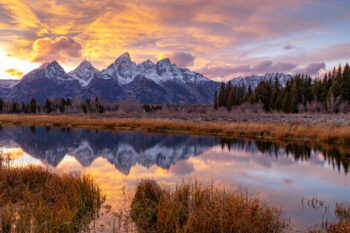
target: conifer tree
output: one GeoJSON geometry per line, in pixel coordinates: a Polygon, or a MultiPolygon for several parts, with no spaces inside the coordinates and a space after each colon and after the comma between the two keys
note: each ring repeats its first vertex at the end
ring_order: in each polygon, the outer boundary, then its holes
{"type": "Polygon", "coordinates": [[[0,97],[0,114],[3,110],[4,103],[2,99],[0,97]]]}
{"type": "Polygon", "coordinates": [[[30,104],[30,111],[28,112],[33,113],[34,113],[35,115],[37,107],[36,100],[33,98],[32,97],[30,104]]]}
{"type": "Polygon", "coordinates": [[[51,99],[47,99],[45,103],[45,106],[44,106],[46,113],[51,113],[52,111],[52,104],[50,100],[51,99]]]}
{"type": "Polygon", "coordinates": [[[231,88],[231,90],[228,97],[227,105],[227,109],[230,111],[231,111],[233,106],[236,105],[236,88],[231,88]]]}
{"type": "Polygon", "coordinates": [[[226,83],[222,82],[219,90],[218,102],[218,106],[221,107],[225,106],[226,105],[225,92],[225,84],[226,83]]]}
{"type": "Polygon", "coordinates": [[[215,90],[214,97],[214,110],[217,110],[218,108],[218,94],[217,90],[215,90]]]}

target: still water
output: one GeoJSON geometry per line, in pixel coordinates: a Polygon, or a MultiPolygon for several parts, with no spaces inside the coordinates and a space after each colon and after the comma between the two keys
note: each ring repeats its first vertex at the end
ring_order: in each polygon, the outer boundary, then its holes
{"type": "Polygon", "coordinates": [[[3,155],[10,155],[12,166],[35,164],[59,171],[78,173],[84,172],[92,175],[106,196],[108,202],[114,210],[118,209],[125,190],[132,192],[141,179],[152,178],[161,184],[174,186],[183,180],[194,179],[207,183],[213,182],[234,188],[241,188],[247,190],[252,195],[266,200],[270,203],[285,210],[285,216],[291,220],[292,231],[304,232],[311,226],[321,222],[323,218],[331,216],[332,210],[336,202],[350,201],[350,179],[349,175],[350,159],[350,146],[319,145],[308,142],[272,142],[248,140],[231,140],[200,136],[165,134],[149,134],[137,132],[126,132],[78,129],[63,129],[40,127],[1,127],[0,132],[0,150],[3,155]],[[322,201],[315,203],[311,199],[322,201]]]}

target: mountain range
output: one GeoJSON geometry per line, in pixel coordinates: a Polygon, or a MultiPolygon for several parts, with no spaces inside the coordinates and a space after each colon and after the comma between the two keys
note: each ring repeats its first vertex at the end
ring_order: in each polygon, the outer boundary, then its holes
{"type": "MultiPolygon", "coordinates": [[[[191,71],[187,69],[179,68],[167,58],[154,63],[149,60],[137,64],[131,60],[129,53],[124,53],[106,68],[100,71],[93,67],[90,62],[84,61],[73,71],[66,73],[57,61],[53,61],[45,64],[25,75],[20,81],[4,80],[0,80],[0,97],[8,100],[29,102],[31,98],[35,98],[39,102],[43,102],[48,98],[55,98],[59,97],[68,98],[74,97],[83,99],[97,96],[104,101],[111,102],[128,99],[146,104],[159,104],[163,103],[176,104],[207,104],[212,103],[215,90],[219,88],[220,83],[209,79],[199,73],[191,71]]],[[[232,79],[232,84],[250,86],[254,89],[261,81],[265,81],[271,78],[278,77],[281,84],[284,85],[286,81],[293,77],[290,75],[273,73],[259,76],[257,75],[232,79]]]]}

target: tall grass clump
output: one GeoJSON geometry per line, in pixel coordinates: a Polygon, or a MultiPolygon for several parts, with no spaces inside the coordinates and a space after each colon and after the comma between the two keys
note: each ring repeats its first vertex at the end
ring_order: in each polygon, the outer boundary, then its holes
{"type": "Polygon", "coordinates": [[[341,204],[337,203],[335,209],[335,220],[332,221],[328,220],[323,221],[318,228],[316,226],[315,229],[311,230],[310,233],[346,233],[350,232],[350,203],[343,203],[341,204]]]}
{"type": "Polygon", "coordinates": [[[246,192],[228,190],[224,188],[215,187],[214,185],[206,186],[202,185],[197,182],[183,183],[177,187],[172,191],[166,188],[162,188],[154,180],[144,180],[139,183],[131,205],[131,216],[139,232],[150,232],[165,233],[169,232],[184,233],[208,233],[212,232],[239,233],[247,232],[252,233],[277,233],[282,232],[288,227],[288,223],[283,218],[281,210],[270,206],[264,202],[248,196],[246,192]]]}
{"type": "Polygon", "coordinates": [[[30,232],[65,232],[69,233],[78,232],[87,227],[92,220],[96,217],[101,205],[101,196],[100,191],[91,178],[85,175],[81,176],[61,174],[54,174],[42,168],[33,166],[23,167],[13,167],[5,165],[0,165],[0,232],[6,233],[15,232],[19,232],[23,233],[30,232]]]}

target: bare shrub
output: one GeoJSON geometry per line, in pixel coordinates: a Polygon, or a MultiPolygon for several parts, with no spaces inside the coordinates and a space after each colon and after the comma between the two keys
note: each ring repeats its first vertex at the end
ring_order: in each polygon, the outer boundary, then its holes
{"type": "Polygon", "coordinates": [[[321,103],[315,100],[314,101],[308,102],[306,104],[306,112],[308,112],[315,113],[324,111],[324,108],[321,103]]]}
{"type": "Polygon", "coordinates": [[[129,113],[133,112],[136,113],[140,113],[144,110],[142,110],[142,105],[138,103],[131,101],[133,100],[127,99],[118,103],[119,109],[119,111],[121,111],[125,113],[129,113]]]}
{"type": "Polygon", "coordinates": [[[343,102],[339,104],[339,112],[343,113],[347,113],[350,112],[350,106],[348,102],[343,102]]]}
{"type": "Polygon", "coordinates": [[[298,107],[298,113],[305,113],[306,109],[304,105],[303,104],[299,104],[298,107]]]}
{"type": "Polygon", "coordinates": [[[334,113],[338,112],[338,108],[340,103],[340,97],[336,98],[333,96],[331,96],[327,102],[326,104],[328,112],[334,113]]]}
{"type": "Polygon", "coordinates": [[[232,111],[235,113],[242,114],[248,114],[253,113],[255,114],[260,113],[264,113],[265,111],[263,107],[263,104],[259,103],[252,104],[248,102],[246,102],[232,109],[232,111]]]}

